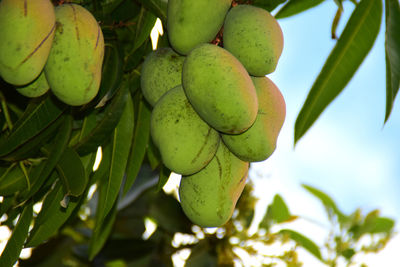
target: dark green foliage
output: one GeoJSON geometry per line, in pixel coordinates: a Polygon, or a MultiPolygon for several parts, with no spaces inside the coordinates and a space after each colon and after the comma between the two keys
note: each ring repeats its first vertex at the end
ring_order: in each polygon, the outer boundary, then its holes
{"type": "MultiPolygon", "coordinates": [[[[151,109],[140,91],[140,71],[144,58],[152,49],[149,35],[157,18],[161,19],[166,29],[167,0],[75,0],[92,12],[100,23],[105,39],[105,53],[100,91],[93,101],[81,107],[70,107],[57,101],[50,93],[36,99],[29,99],[16,93],[12,86],[0,80],[0,100],[1,104],[0,123],[0,188],[8,187],[0,202],[0,217],[4,215],[1,225],[11,228],[12,234],[0,259],[0,266],[9,267],[17,261],[22,266],[69,266],[173,266],[171,256],[185,249],[192,249],[186,266],[231,266],[234,260],[241,262],[241,258],[234,253],[235,248],[243,249],[250,256],[257,253],[246,241],[251,240],[264,245],[291,243],[290,247],[282,250],[279,255],[263,255],[268,259],[298,266],[296,247],[300,246],[331,267],[340,257],[350,264],[360,250],[358,241],[365,236],[377,237],[369,245],[362,248],[360,252],[375,252],[383,248],[392,236],[395,223],[392,219],[380,216],[377,210],[364,215],[358,209],[351,214],[344,214],[327,194],[310,186],[303,187],[318,199],[326,209],[332,228],[332,234],[324,248],[331,252],[331,259],[320,254],[323,245],[314,243],[310,238],[289,228],[290,224],[302,216],[292,214],[282,196],[277,194],[267,208],[261,222],[254,221],[256,200],[252,193],[252,185],[248,184],[239,200],[234,217],[214,234],[193,225],[184,214],[176,198],[162,190],[171,172],[161,164],[159,152],[149,138],[151,109]],[[149,238],[142,238],[146,221],[154,222],[157,228],[149,238]],[[98,146],[102,147],[103,158],[97,171],[92,170],[98,146]],[[32,256],[25,260],[17,260],[23,247],[33,247],[32,256]],[[188,242],[176,244],[177,233],[190,237],[188,242]],[[37,214],[33,210],[33,205],[41,201],[43,207],[37,214]],[[252,224],[257,224],[258,230],[250,235],[248,231],[252,224]]],[[[381,0],[361,0],[316,81],[296,122],[295,141],[303,136],[325,108],[344,88],[364,59],[378,34],[382,11],[381,0]],[[347,56],[352,46],[358,46],[351,58],[347,56]],[[341,64],[344,56],[351,65],[341,64]]],[[[385,122],[388,118],[399,87],[400,14],[398,0],[386,0],[386,36],[387,100],[385,122]]],[[[323,2],[303,0],[241,0],[234,3],[255,5],[275,13],[278,19],[298,14],[323,2]]],[[[169,46],[167,32],[158,41],[159,48],[169,46]]],[[[341,9],[341,1],[336,1],[341,9]]]]}

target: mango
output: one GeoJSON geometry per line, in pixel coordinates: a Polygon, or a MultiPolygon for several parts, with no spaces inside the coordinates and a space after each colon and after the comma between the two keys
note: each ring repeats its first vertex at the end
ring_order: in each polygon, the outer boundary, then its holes
{"type": "Polygon", "coordinates": [[[195,0],[169,0],[167,10],[167,28],[169,40],[172,48],[182,55],[186,55],[196,46],[202,43],[208,43],[212,41],[220,30],[223,24],[226,15],[231,5],[232,0],[195,0]]]}
{"type": "Polygon", "coordinates": [[[85,104],[89,102],[95,97],[98,92],[100,84],[102,64],[104,55],[104,41],[102,32],[96,20],[91,13],[81,6],[76,4],[64,4],[59,6],[55,9],[57,24],[55,36],[48,60],[45,67],[45,74],[51,89],[55,96],[65,103],[73,106],[77,106],[85,104]]]}
{"type": "Polygon", "coordinates": [[[142,92],[145,98],[153,107],[160,97],[169,90],[181,84],[182,67],[185,57],[179,55],[170,48],[166,47],[164,48],[160,48],[150,53],[146,58],[142,66],[141,73],[141,86],[142,92]]]}
{"type": "Polygon", "coordinates": [[[190,102],[201,118],[214,128],[221,132],[234,134],[243,132],[253,124],[256,118],[258,108],[257,95],[252,80],[243,66],[233,55],[223,48],[210,44],[202,44],[193,49],[186,58],[183,65],[182,80],[185,92],[190,102]]]}
{"type": "Polygon", "coordinates": [[[259,106],[258,113],[255,123],[246,131],[237,135],[231,135],[221,134],[223,141],[231,152],[241,159],[246,161],[255,162],[266,160],[275,150],[278,136],[285,119],[286,111],[286,105],[283,97],[277,86],[267,77],[252,77],[257,93],[259,106]]]}
{"type": "Polygon", "coordinates": [[[197,173],[189,176],[182,176],[179,188],[179,196],[181,206],[184,212],[191,221],[196,224],[203,227],[217,227],[223,225],[231,218],[238,199],[243,191],[248,173],[249,163],[241,160],[231,153],[227,147],[221,141],[214,158],[206,167],[197,173]]]}
{"type": "Polygon", "coordinates": [[[256,76],[263,76],[272,72],[275,70],[283,49],[283,33],[278,23],[272,15],[264,9],[248,5],[239,5],[234,7],[228,12],[224,25],[223,43],[225,48],[237,57],[251,75],[256,76]]]}
{"type": "Polygon", "coordinates": [[[56,22],[54,8],[50,0],[37,0],[33,1],[21,0],[1,0],[0,5],[0,75],[7,83],[19,86],[27,84],[37,78],[42,71],[49,54],[53,40],[56,22]]]}
{"type": "Polygon", "coordinates": [[[21,94],[27,97],[33,98],[34,97],[38,97],[46,93],[50,88],[44,73],[44,71],[42,71],[38,78],[37,77],[34,81],[27,85],[19,87],[16,87],[16,90],[21,94]]]}
{"type": "Polygon", "coordinates": [[[187,175],[192,174],[200,170],[210,162],[216,152],[220,139],[219,134],[200,118],[194,110],[187,99],[183,90],[182,86],[178,86],[165,93],[156,104],[152,112],[151,119],[151,135],[155,145],[159,148],[164,165],[176,173],[187,175]]]}

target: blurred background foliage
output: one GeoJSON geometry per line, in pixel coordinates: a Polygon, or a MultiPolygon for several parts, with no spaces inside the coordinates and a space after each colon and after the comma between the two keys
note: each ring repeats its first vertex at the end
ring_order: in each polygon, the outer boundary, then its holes
{"type": "MultiPolygon", "coordinates": [[[[185,260],[187,266],[244,266],[249,258],[256,259],[260,266],[272,266],[283,264],[290,266],[301,266],[302,259],[298,257],[298,250],[303,249],[328,266],[336,266],[340,260],[350,265],[358,253],[373,253],[381,250],[393,235],[394,220],[380,216],[378,210],[366,212],[358,209],[350,214],[343,214],[330,197],[310,185],[303,185],[304,189],[315,197],[325,208],[330,222],[329,233],[323,246],[318,245],[305,235],[291,229],[289,225],[302,217],[291,213],[282,196],[276,194],[261,221],[255,220],[256,197],[252,194],[253,185],[250,177],[231,220],[223,228],[203,229],[191,223],[182,212],[175,191],[166,193],[163,189],[171,172],[164,167],[149,134],[150,107],[143,97],[140,88],[140,69],[145,56],[153,49],[150,34],[158,18],[166,25],[167,0],[83,0],[74,2],[80,4],[92,12],[101,25],[105,39],[105,56],[99,93],[93,101],[81,107],[70,107],[59,102],[50,93],[35,99],[28,99],[18,94],[12,86],[0,80],[1,125],[0,150],[0,224],[10,229],[12,233],[0,258],[0,266],[12,266],[17,261],[20,266],[165,266],[182,265],[185,260]],[[18,259],[22,248],[33,248],[29,259],[18,259]],[[102,151],[102,159],[96,171],[93,167],[100,146],[102,151]]],[[[295,142],[303,135],[324,109],[345,87],[373,45],[383,13],[381,0],[361,0],[357,5],[342,34],[338,38],[336,28],[342,8],[342,0],[336,0],[338,11],[332,26],[332,37],[339,39],[311,90],[296,122],[295,142]],[[363,49],[350,50],[359,43],[364,43],[363,49]],[[365,28],[376,29],[363,33],[365,28]],[[344,64],[343,58],[350,59],[344,64]]],[[[387,71],[387,121],[399,86],[399,34],[399,3],[395,0],[386,0],[385,7],[387,71]]],[[[273,12],[278,19],[298,14],[317,5],[323,1],[291,0],[235,1],[240,4],[252,4],[273,12]]],[[[168,38],[164,27],[164,33],[158,40],[158,47],[168,46],[168,38]]],[[[56,6],[65,1],[53,1],[56,6]]]]}

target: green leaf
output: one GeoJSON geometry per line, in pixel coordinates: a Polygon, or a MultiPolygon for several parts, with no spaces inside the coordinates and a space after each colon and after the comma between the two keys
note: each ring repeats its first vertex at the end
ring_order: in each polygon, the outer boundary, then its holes
{"type": "MultiPolygon", "coordinates": [[[[103,219],[102,220],[102,224],[96,224],[95,228],[93,231],[93,233],[89,242],[89,259],[92,260],[98,253],[102,248],[107,240],[107,239],[111,232],[116,217],[117,211],[117,202],[115,202],[107,216],[103,219]]],[[[101,194],[102,194],[100,190],[100,195],[99,200],[102,198],[101,194]]],[[[98,213],[96,213],[96,216],[101,215],[98,213]]],[[[96,217],[96,223],[98,219],[96,217]]]]}
{"type": "MultiPolygon", "coordinates": [[[[252,5],[260,7],[264,9],[265,9],[270,12],[270,11],[274,10],[277,6],[287,1],[285,0],[254,0],[253,2],[252,0],[252,5]]],[[[247,1],[242,1],[245,2],[247,1]]]]}
{"type": "Polygon", "coordinates": [[[393,230],[395,223],[395,221],[389,218],[381,217],[377,217],[379,218],[376,218],[373,225],[370,230],[370,233],[389,233],[393,230]]]}
{"type": "Polygon", "coordinates": [[[96,114],[91,114],[84,119],[83,128],[80,135],[79,140],[73,147],[80,155],[85,155],[91,152],[97,151],[98,146],[101,146],[106,140],[110,138],[122,115],[127,97],[127,88],[125,83],[123,83],[116,94],[111,101],[102,112],[101,120],[98,123],[96,114]]]}
{"type": "Polygon", "coordinates": [[[206,240],[200,240],[200,242],[192,248],[192,251],[189,257],[186,262],[186,267],[200,267],[204,266],[211,267],[218,266],[218,260],[216,256],[214,253],[210,253],[208,245],[206,240]]]}
{"type": "Polygon", "coordinates": [[[343,223],[347,220],[347,216],[345,215],[340,211],[335,203],[328,195],[321,191],[315,188],[308,185],[303,184],[302,186],[308,191],[320,200],[325,207],[330,217],[332,212],[337,215],[339,222],[343,223]]]}
{"type": "Polygon", "coordinates": [[[99,91],[96,97],[97,100],[92,102],[97,103],[97,107],[103,106],[108,100],[112,98],[117,90],[121,84],[123,75],[123,63],[124,57],[122,48],[120,46],[119,42],[115,41],[110,41],[105,44],[105,48],[101,81],[99,91]]]}
{"type": "Polygon", "coordinates": [[[399,36],[400,28],[400,9],[398,0],[385,0],[386,28],[385,43],[386,65],[386,107],[385,122],[387,121],[391,113],[396,95],[397,95],[400,84],[400,34],[399,36]]]}
{"type": "Polygon", "coordinates": [[[300,246],[307,250],[309,252],[317,258],[322,261],[322,259],[320,251],[318,246],[311,240],[305,236],[295,231],[288,229],[284,229],[279,232],[279,233],[287,236],[294,241],[300,246]]]}
{"type": "Polygon", "coordinates": [[[11,165],[10,165],[6,172],[1,175],[0,180],[0,196],[5,196],[12,195],[19,191],[24,189],[27,187],[26,178],[24,173],[21,168],[18,164],[13,164],[11,165]]]}
{"type": "Polygon", "coordinates": [[[126,193],[133,184],[138,174],[144,158],[149,140],[150,136],[150,125],[151,109],[142,96],[139,103],[138,111],[137,120],[134,133],[133,142],[129,156],[128,161],[126,173],[126,179],[123,191],[124,196],[126,193]]]}
{"type": "Polygon", "coordinates": [[[303,136],[323,111],[344,88],[350,80],[372,47],[379,31],[382,13],[382,5],[381,0],[361,0],[354,10],[344,30],[332,51],[310,91],[304,104],[296,120],[295,127],[295,143],[303,136]]]}
{"type": "Polygon", "coordinates": [[[43,99],[41,97],[40,100],[33,99],[30,105],[26,109],[23,115],[16,123],[8,136],[3,135],[0,141],[0,157],[3,157],[22,146],[31,139],[38,135],[48,127],[61,116],[66,106],[60,104],[52,99],[49,95],[43,99]]]}
{"type": "Polygon", "coordinates": [[[13,266],[18,259],[29,231],[29,227],[32,219],[33,213],[33,203],[28,203],[30,204],[26,205],[19,219],[17,224],[14,229],[11,236],[6,245],[1,255],[0,260],[0,266],[4,267],[13,266]]]}
{"type": "Polygon", "coordinates": [[[172,195],[168,195],[161,191],[156,195],[155,199],[151,201],[150,207],[149,214],[156,222],[158,226],[172,234],[177,232],[186,233],[192,233],[191,228],[193,224],[190,221],[184,213],[178,201],[172,195]]]}
{"type": "Polygon", "coordinates": [[[259,227],[267,229],[271,226],[271,222],[281,223],[289,220],[293,218],[290,213],[288,208],[282,197],[278,194],[277,193],[274,197],[273,202],[268,206],[267,211],[264,217],[261,222],[260,221],[259,227]]]}
{"type": "Polygon", "coordinates": [[[143,5],[157,17],[159,17],[162,21],[164,25],[166,25],[167,15],[167,8],[168,0],[139,0],[143,5]]]}
{"type": "Polygon", "coordinates": [[[159,178],[156,191],[160,191],[168,181],[169,177],[171,173],[171,169],[170,171],[166,166],[162,165],[162,166],[159,173],[159,178]]]}
{"type": "Polygon", "coordinates": [[[65,115],[62,123],[57,134],[54,139],[53,143],[43,146],[40,150],[48,157],[45,161],[40,163],[40,165],[32,171],[30,175],[32,182],[30,191],[26,193],[23,197],[24,200],[26,200],[33,196],[40,188],[47,178],[51,173],[55,167],[61,156],[68,144],[69,139],[71,135],[72,127],[72,120],[73,120],[71,115],[65,115]]]}
{"type": "Polygon", "coordinates": [[[101,207],[101,213],[98,209],[99,216],[98,224],[101,224],[102,220],[109,212],[113,206],[119,194],[124,176],[128,157],[129,155],[133,133],[134,123],[134,112],[132,99],[129,94],[124,111],[118,124],[114,131],[111,146],[111,159],[109,168],[106,174],[102,177],[100,186],[102,190],[101,198],[99,200],[99,207],[101,207]]]}
{"type": "Polygon", "coordinates": [[[317,6],[325,0],[289,0],[277,13],[275,16],[276,19],[279,19],[289,17],[298,14],[314,7],[317,6]]]}
{"type": "Polygon", "coordinates": [[[135,50],[141,46],[143,44],[145,40],[149,38],[151,31],[155,24],[157,17],[152,13],[148,11],[144,8],[142,6],[137,24],[135,35],[135,38],[133,50],[135,50]]]}
{"type": "Polygon", "coordinates": [[[58,174],[64,186],[65,191],[67,195],[74,196],[80,196],[85,190],[88,181],[88,177],[85,172],[85,169],[79,156],[75,150],[71,148],[66,148],[56,166],[58,174]]]}
{"type": "Polygon", "coordinates": [[[150,138],[146,152],[147,159],[152,169],[154,170],[161,165],[162,162],[160,153],[158,149],[153,142],[151,138],[150,138]]]}
{"type": "MultiPolygon", "coordinates": [[[[71,215],[75,209],[75,208],[79,207],[82,202],[81,199],[85,199],[83,195],[79,198],[71,197],[70,196],[68,205],[66,208],[62,207],[60,203],[64,198],[65,194],[64,195],[62,183],[59,180],[55,185],[55,186],[48,194],[44,200],[42,206],[41,210],[36,219],[33,229],[32,229],[27,242],[27,247],[34,247],[39,245],[48,239],[55,234],[58,230],[67,220],[71,215]]],[[[57,175],[56,171],[52,175],[57,175]]]]}

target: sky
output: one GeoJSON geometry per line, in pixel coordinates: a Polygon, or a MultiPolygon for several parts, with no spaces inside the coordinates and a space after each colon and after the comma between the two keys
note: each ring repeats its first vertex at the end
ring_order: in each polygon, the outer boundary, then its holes
{"type": "MultiPolygon", "coordinates": [[[[321,5],[299,15],[279,20],[284,36],[285,42],[283,52],[275,72],[267,77],[272,79],[280,89],[285,99],[287,108],[287,116],[279,138],[275,153],[264,162],[252,164],[250,176],[256,183],[257,194],[261,197],[261,205],[268,205],[276,193],[280,193],[287,203],[291,212],[306,218],[312,218],[323,225],[327,223],[323,209],[319,202],[301,187],[304,182],[325,192],[335,200],[341,210],[348,214],[360,207],[364,213],[380,208],[381,215],[400,221],[400,148],[400,103],[397,97],[391,116],[384,126],[386,94],[384,48],[384,25],[383,20],[379,35],[370,53],[343,92],[335,99],[298,143],[294,146],[293,141],[295,120],[313,83],[335,43],[331,38],[331,24],[336,12],[335,1],[325,1],[321,5]]],[[[359,259],[371,266],[379,266],[394,267],[396,263],[396,254],[400,248],[400,239],[397,235],[380,254],[359,259]]],[[[294,227],[322,245],[323,228],[318,231],[318,226],[305,220],[300,220],[294,227]]],[[[338,29],[338,34],[342,31],[354,7],[349,1],[345,1],[343,14],[338,29]]],[[[305,266],[321,266],[310,257],[305,266]]]]}

